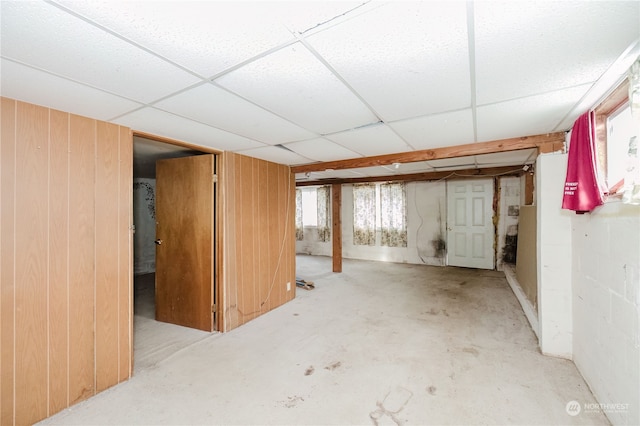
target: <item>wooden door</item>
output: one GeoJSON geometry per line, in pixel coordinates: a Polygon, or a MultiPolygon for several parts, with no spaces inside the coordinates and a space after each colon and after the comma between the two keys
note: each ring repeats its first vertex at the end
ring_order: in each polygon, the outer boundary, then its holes
{"type": "Polygon", "coordinates": [[[215,155],[201,155],[191,157],[177,158],[158,161],[156,165],[156,301],[156,320],[208,331],[213,331],[214,275],[214,180],[215,155]]]}
{"type": "Polygon", "coordinates": [[[447,182],[447,231],[447,239],[448,245],[447,255],[448,265],[453,266],[470,267],[484,269],[494,269],[494,227],[492,219],[493,215],[493,179],[479,179],[477,180],[451,181],[447,182]]]}

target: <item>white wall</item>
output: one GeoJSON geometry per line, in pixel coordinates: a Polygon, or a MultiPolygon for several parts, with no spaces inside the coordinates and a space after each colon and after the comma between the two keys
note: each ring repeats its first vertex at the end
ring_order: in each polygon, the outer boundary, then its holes
{"type": "Polygon", "coordinates": [[[303,241],[296,241],[296,254],[304,254],[324,256],[332,256],[332,244],[331,240],[324,242],[319,241],[318,238],[317,227],[304,226],[303,231],[303,241]]]}
{"type": "MultiPolygon", "coordinates": [[[[353,202],[352,185],[342,185],[342,221],[343,257],[345,258],[443,266],[446,264],[446,182],[413,182],[407,183],[406,191],[407,197],[407,247],[400,248],[380,246],[381,236],[378,230],[376,246],[362,246],[353,244],[353,202]]],[[[498,246],[497,257],[501,258],[507,233],[514,227],[517,231],[518,216],[508,216],[509,206],[519,206],[521,202],[521,178],[513,177],[500,178],[501,193],[500,216],[498,224],[498,246]]],[[[318,242],[316,227],[305,227],[303,241],[296,241],[296,252],[313,255],[332,256],[332,242],[318,242]]]]}
{"type": "Polygon", "coordinates": [[[155,195],[156,183],[155,179],[135,178],[133,192],[133,217],[135,229],[134,238],[134,274],[142,274],[155,272],[155,233],[156,229],[155,212],[155,195]]]}
{"type": "MultiPolygon", "coordinates": [[[[446,240],[446,186],[444,182],[409,182],[406,187],[407,201],[407,247],[398,248],[394,247],[384,247],[380,245],[381,236],[379,231],[377,237],[377,244],[373,246],[362,246],[353,244],[353,200],[352,185],[342,185],[342,226],[343,258],[386,261],[402,263],[424,264],[440,266],[445,264],[445,253],[442,247],[446,240]]],[[[303,241],[296,241],[296,253],[331,256],[332,247],[331,242],[322,243],[317,241],[317,235],[314,228],[305,228],[303,241]]]]}
{"type": "Polygon", "coordinates": [[[572,271],[573,299],[573,360],[601,404],[629,404],[628,409],[605,410],[612,424],[640,425],[640,331],[639,327],[640,311],[640,206],[625,205],[618,201],[613,201],[595,209],[591,214],[573,215],[571,237],[573,254],[572,271]]]}
{"type": "Polygon", "coordinates": [[[573,325],[571,272],[572,265],[571,219],[575,214],[569,210],[561,210],[564,182],[566,176],[567,154],[543,154],[538,157],[536,171],[537,239],[538,262],[537,266],[539,337],[541,351],[545,354],[572,359],[572,329],[573,325]]]}

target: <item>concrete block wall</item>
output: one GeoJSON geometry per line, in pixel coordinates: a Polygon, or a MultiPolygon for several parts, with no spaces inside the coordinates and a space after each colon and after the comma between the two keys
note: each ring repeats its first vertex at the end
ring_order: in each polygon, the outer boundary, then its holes
{"type": "Polygon", "coordinates": [[[589,213],[572,217],[573,270],[572,274],[573,296],[573,360],[600,404],[621,404],[616,408],[606,405],[604,411],[613,424],[636,425],[640,423],[640,206],[625,205],[618,201],[611,201],[589,213]]]}
{"type": "Polygon", "coordinates": [[[538,156],[536,168],[537,242],[537,258],[539,341],[541,350],[544,354],[571,359],[573,347],[572,340],[573,321],[572,310],[572,286],[571,282],[572,260],[571,220],[575,213],[561,209],[564,181],[566,176],[567,154],[547,154],[538,156]]]}

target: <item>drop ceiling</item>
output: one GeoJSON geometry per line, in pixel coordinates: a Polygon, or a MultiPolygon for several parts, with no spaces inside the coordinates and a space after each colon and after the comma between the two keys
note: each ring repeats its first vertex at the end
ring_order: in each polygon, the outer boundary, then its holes
{"type": "MultiPolygon", "coordinates": [[[[166,1],[55,1],[1,1],[0,95],[131,127],[134,131],[174,139],[205,148],[235,152],[288,165],[298,165],[405,152],[563,131],[618,83],[633,60],[640,55],[640,1],[461,2],[409,1],[376,2],[166,1]]],[[[515,152],[423,162],[396,168],[390,166],[314,173],[314,178],[335,178],[460,168],[464,166],[509,165],[531,161],[530,152],[515,152]]]]}

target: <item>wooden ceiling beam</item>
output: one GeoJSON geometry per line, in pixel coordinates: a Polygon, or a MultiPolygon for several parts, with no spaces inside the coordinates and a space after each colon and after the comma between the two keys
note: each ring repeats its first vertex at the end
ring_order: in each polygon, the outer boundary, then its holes
{"type": "Polygon", "coordinates": [[[452,170],[446,171],[427,172],[399,175],[352,178],[333,178],[310,181],[296,181],[297,187],[333,184],[348,184],[361,183],[402,181],[406,182],[419,181],[429,181],[442,180],[450,178],[460,179],[484,177],[507,176],[518,176],[524,174],[525,170],[520,166],[506,166],[502,167],[493,167],[477,169],[452,170]]]}
{"type": "Polygon", "coordinates": [[[468,156],[511,151],[534,148],[538,148],[538,152],[552,152],[563,148],[565,137],[564,131],[547,134],[499,140],[423,150],[351,159],[292,166],[291,170],[295,173],[318,172],[329,170],[338,170],[388,165],[396,163],[407,163],[468,156]]]}

